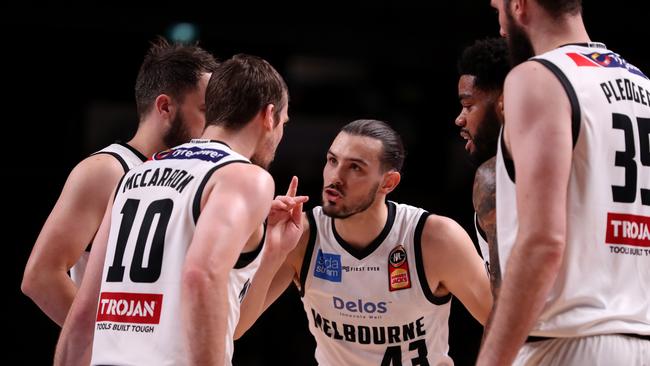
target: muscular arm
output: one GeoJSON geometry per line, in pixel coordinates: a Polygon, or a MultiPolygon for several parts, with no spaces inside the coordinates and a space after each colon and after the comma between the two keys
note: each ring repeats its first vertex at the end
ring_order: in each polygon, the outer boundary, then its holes
{"type": "Polygon", "coordinates": [[[42,229],[38,237],[26,266],[21,286],[22,291],[40,307],[44,313],[59,325],[63,323],[77,291],[77,286],[66,273],[77,262],[97,231],[112,191],[124,172],[120,164],[114,157],[104,154],[100,154],[89,157],[77,165],[70,174],[58,200],[42,229]]]}
{"type": "Polygon", "coordinates": [[[268,214],[273,196],[274,184],[269,174],[260,168],[251,164],[231,164],[215,172],[208,184],[202,198],[202,207],[196,230],[185,259],[182,278],[182,297],[181,306],[191,364],[202,365],[221,365],[225,360],[226,330],[229,308],[227,291],[230,272],[247,240],[263,221],[268,214]]]}
{"type": "Polygon", "coordinates": [[[557,276],[561,264],[566,238],[566,198],[572,157],[571,107],[567,96],[558,80],[545,67],[535,62],[526,62],[513,70],[506,80],[505,99],[506,141],[513,156],[516,174],[516,187],[518,218],[518,230],[515,244],[508,260],[495,314],[479,358],[479,365],[502,365],[511,363],[543,309],[545,299],[557,276]]]}
{"type": "Polygon", "coordinates": [[[101,287],[101,279],[110,229],[112,202],[111,198],[106,209],[105,214],[94,241],[83,281],[64,324],[56,349],[54,365],[86,365],[90,363],[94,331],[95,319],[99,295],[101,287]]]}
{"type": "Polygon", "coordinates": [[[488,244],[489,260],[489,270],[491,288],[494,299],[496,299],[501,280],[500,265],[498,254],[496,227],[496,181],[495,166],[496,158],[494,157],[480,165],[476,173],[473,188],[473,203],[476,214],[477,212],[478,223],[480,227],[486,234],[488,244]]]}
{"type": "Polygon", "coordinates": [[[423,232],[422,245],[423,261],[428,282],[430,286],[437,284],[442,285],[459,299],[469,311],[481,324],[485,324],[492,306],[492,297],[490,293],[489,281],[486,275],[483,263],[476,251],[470,237],[455,221],[445,217],[431,215],[427,219],[423,232]]]}

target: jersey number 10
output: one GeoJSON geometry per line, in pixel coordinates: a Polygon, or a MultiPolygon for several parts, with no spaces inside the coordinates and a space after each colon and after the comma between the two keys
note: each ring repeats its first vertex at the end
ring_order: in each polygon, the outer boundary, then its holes
{"type": "MultiPolygon", "coordinates": [[[[173,201],[169,199],[155,200],[148,207],[143,218],[138,235],[129,274],[132,282],[143,283],[153,283],[160,277],[163,257],[165,236],[167,228],[173,207],[173,201]],[[155,214],[160,216],[155,228],[146,266],[143,265],[145,251],[155,214]]],[[[123,263],[124,254],[126,247],[140,202],[140,200],[128,199],[125,203],[121,211],[123,218],[119,228],[113,264],[109,267],[106,282],[123,282],[125,267],[123,263]]]]}

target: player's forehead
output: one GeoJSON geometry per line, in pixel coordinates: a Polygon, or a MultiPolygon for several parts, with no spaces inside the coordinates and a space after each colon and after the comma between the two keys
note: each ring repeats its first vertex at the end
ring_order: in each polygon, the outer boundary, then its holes
{"type": "Polygon", "coordinates": [[[370,164],[379,162],[379,158],[383,148],[382,142],[377,139],[369,137],[349,134],[345,132],[341,132],[337,136],[329,148],[328,154],[334,155],[340,160],[348,159],[349,160],[362,160],[370,164]]]}
{"type": "Polygon", "coordinates": [[[464,74],[459,77],[458,83],[458,87],[459,95],[461,97],[465,94],[473,94],[475,89],[475,83],[476,77],[473,75],[468,74],[464,74]]]}

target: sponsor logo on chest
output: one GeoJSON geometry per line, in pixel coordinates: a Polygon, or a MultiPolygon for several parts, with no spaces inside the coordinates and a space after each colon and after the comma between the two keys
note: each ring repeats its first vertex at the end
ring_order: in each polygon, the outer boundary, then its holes
{"type": "Polygon", "coordinates": [[[316,261],[314,268],[314,276],[321,279],[332,282],[341,282],[342,273],[341,256],[337,254],[325,253],[320,249],[319,249],[317,254],[316,261]]]}

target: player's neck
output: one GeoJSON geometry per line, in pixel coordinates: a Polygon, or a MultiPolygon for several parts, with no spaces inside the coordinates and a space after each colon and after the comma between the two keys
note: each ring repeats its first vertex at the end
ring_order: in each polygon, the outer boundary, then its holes
{"type": "Polygon", "coordinates": [[[227,130],[219,126],[211,125],[207,127],[201,137],[203,139],[217,140],[225,143],[234,151],[250,159],[255,150],[258,139],[251,127],[252,123],[249,123],[248,125],[237,131],[227,130]]]}
{"type": "Polygon", "coordinates": [[[591,41],[585,27],[581,15],[567,17],[564,21],[553,21],[542,23],[538,26],[538,31],[530,35],[530,39],[536,55],[545,53],[566,44],[579,43],[586,43],[591,41]]]}
{"type": "Polygon", "coordinates": [[[342,239],[356,249],[363,249],[369,245],[379,236],[387,222],[388,216],[388,209],[385,200],[378,198],[368,209],[345,219],[335,219],[334,224],[337,232],[342,239]]]}
{"type": "Polygon", "coordinates": [[[147,157],[151,157],[155,153],[169,148],[164,144],[162,136],[152,127],[152,123],[145,120],[141,122],[133,138],[127,142],[132,147],[147,157]]]}

